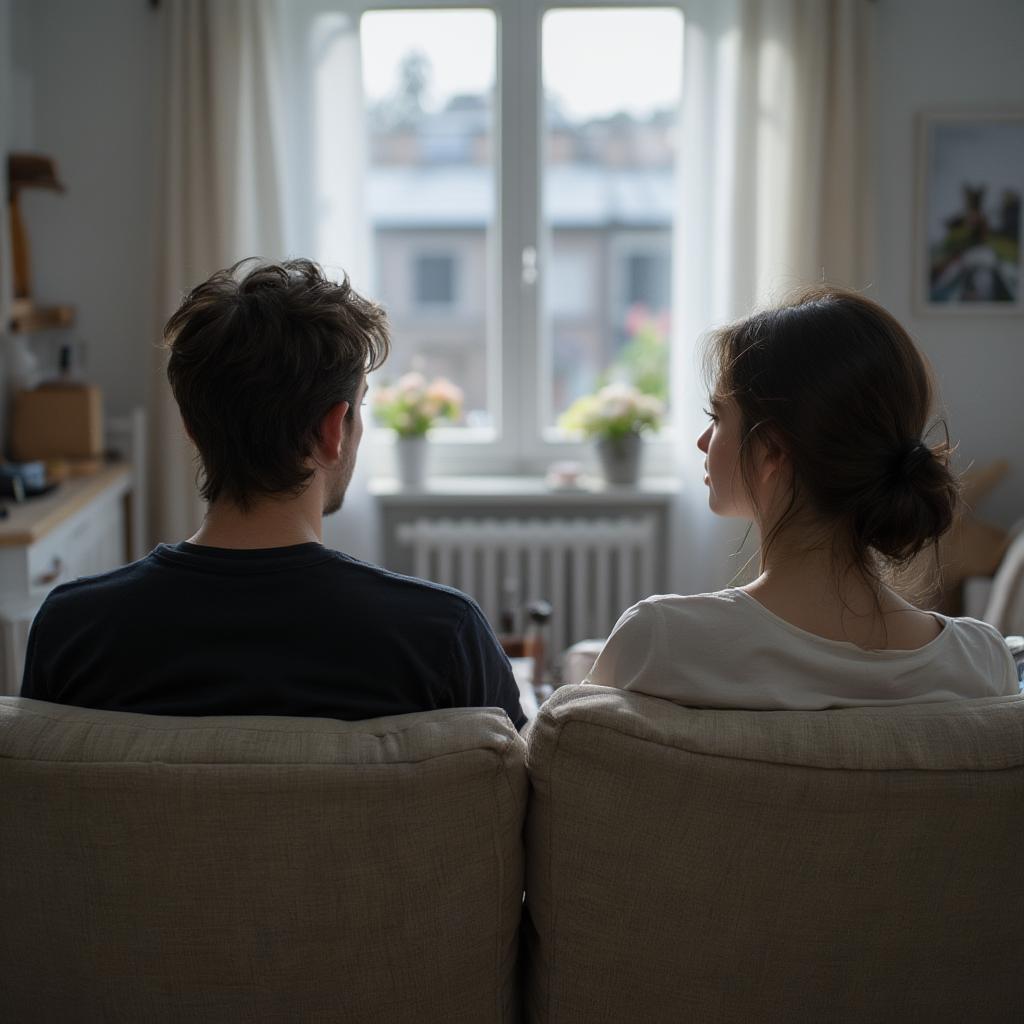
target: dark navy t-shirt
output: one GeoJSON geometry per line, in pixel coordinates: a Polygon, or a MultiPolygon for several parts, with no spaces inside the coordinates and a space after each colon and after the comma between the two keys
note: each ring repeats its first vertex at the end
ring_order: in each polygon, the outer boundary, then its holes
{"type": "Polygon", "coordinates": [[[21,695],[25,697],[99,709],[173,715],[262,715],[313,716],[355,720],[451,707],[478,706],[503,708],[518,729],[525,721],[510,664],[475,601],[455,590],[390,572],[314,543],[272,549],[238,550],[183,544],[161,545],[143,559],[112,572],[58,586],[46,599],[31,628],[21,695]]]}

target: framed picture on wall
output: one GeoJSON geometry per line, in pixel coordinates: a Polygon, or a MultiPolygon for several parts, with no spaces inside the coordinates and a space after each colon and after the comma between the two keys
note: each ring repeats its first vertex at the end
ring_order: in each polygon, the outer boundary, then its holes
{"type": "Polygon", "coordinates": [[[1024,109],[1017,112],[983,113],[929,113],[921,116],[919,127],[918,203],[916,242],[916,300],[920,309],[925,312],[1024,314],[1024,286],[1021,206],[1024,195],[1024,109]]]}

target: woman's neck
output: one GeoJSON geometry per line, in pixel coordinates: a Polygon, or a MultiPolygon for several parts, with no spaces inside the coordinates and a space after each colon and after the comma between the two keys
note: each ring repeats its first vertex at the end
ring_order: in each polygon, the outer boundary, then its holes
{"type": "Polygon", "coordinates": [[[828,541],[809,547],[800,547],[790,531],[773,539],[763,557],[762,570],[757,579],[742,589],[779,617],[801,629],[827,639],[852,643],[865,649],[917,649],[937,637],[941,627],[934,616],[915,608],[878,580],[860,569],[851,557],[843,558],[828,541]]]}

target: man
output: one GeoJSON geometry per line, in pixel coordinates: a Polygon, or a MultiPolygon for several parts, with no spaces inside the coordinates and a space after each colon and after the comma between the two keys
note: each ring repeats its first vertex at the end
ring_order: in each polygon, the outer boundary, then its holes
{"type": "Polygon", "coordinates": [[[144,559],[115,571],[60,586],[50,594],[32,624],[21,696],[87,707],[173,715],[266,714],[332,717],[349,720],[460,706],[501,706],[518,728],[525,722],[508,660],[475,602],[455,590],[389,572],[322,546],[322,517],[341,508],[363,431],[361,411],[368,373],[382,365],[390,347],[385,313],[351,289],[347,278],[335,285],[311,261],[256,266],[238,280],[238,267],[218,272],[188,295],[165,329],[170,385],[201,463],[200,491],[209,506],[203,525],[188,542],[159,546],[144,559]]]}

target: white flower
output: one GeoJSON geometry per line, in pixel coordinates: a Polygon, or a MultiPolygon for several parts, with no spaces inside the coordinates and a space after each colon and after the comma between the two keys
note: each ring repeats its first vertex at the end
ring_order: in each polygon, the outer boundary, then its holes
{"type": "Polygon", "coordinates": [[[600,389],[597,394],[577,399],[559,420],[564,429],[581,432],[586,436],[620,436],[628,432],[638,432],[646,428],[659,426],[664,410],[663,403],[656,397],[642,393],[633,385],[621,383],[612,383],[600,389]]]}
{"type": "Polygon", "coordinates": [[[375,407],[379,409],[389,406],[396,400],[397,394],[393,387],[382,387],[375,392],[374,403],[375,407]]]}
{"type": "Polygon", "coordinates": [[[664,413],[664,406],[661,400],[652,395],[642,394],[637,398],[637,409],[640,414],[653,422],[659,420],[664,413]]]}
{"type": "Polygon", "coordinates": [[[405,435],[418,435],[424,433],[439,419],[457,420],[461,414],[462,392],[458,387],[444,378],[437,378],[429,383],[421,372],[412,371],[402,376],[395,385],[381,388],[377,391],[374,400],[374,409],[379,421],[405,435]]]}
{"type": "Polygon", "coordinates": [[[427,388],[427,397],[443,404],[449,403],[460,407],[463,400],[463,391],[446,378],[438,377],[427,388]]]}
{"type": "Polygon", "coordinates": [[[396,386],[399,393],[408,398],[414,394],[422,391],[426,388],[427,384],[425,377],[420,373],[416,371],[412,371],[399,378],[396,386]]]}

